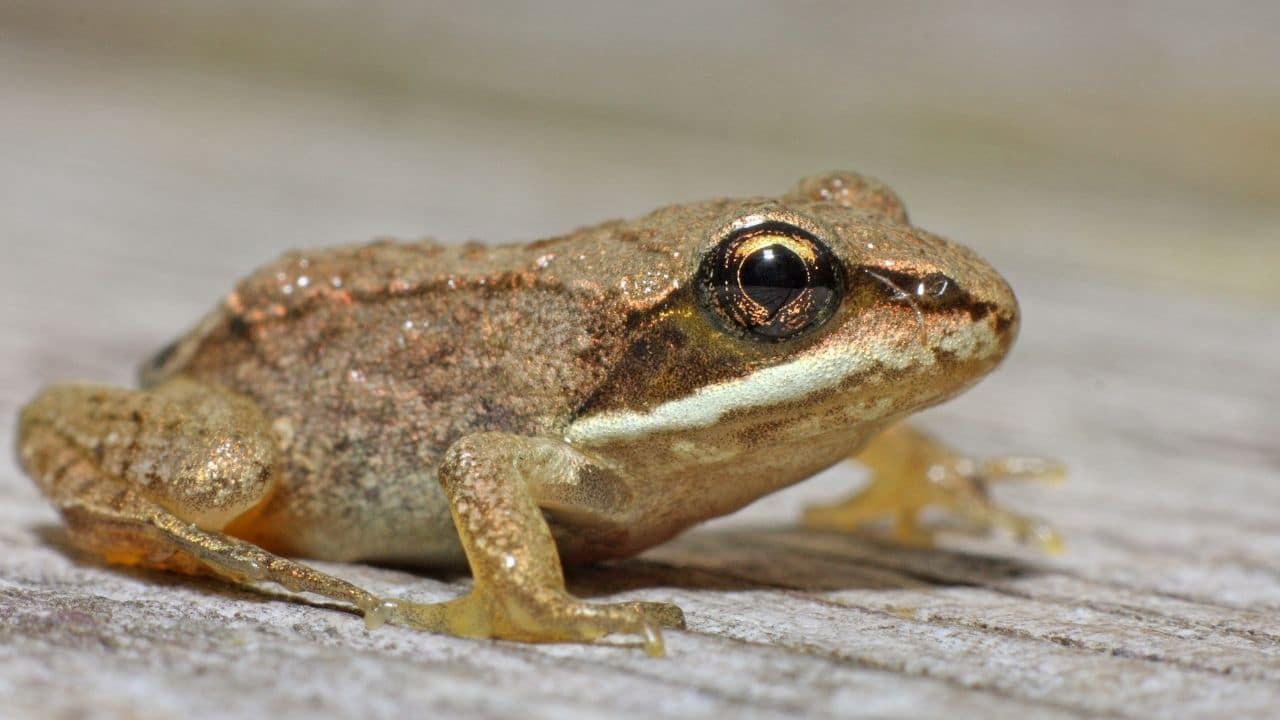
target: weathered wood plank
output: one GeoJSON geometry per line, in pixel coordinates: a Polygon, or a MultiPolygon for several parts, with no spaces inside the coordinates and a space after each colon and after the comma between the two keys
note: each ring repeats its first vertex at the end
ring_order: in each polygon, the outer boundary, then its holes
{"type": "MultiPolygon", "coordinates": [[[[1028,713],[1049,718],[1058,712],[998,694],[966,691],[933,679],[898,675],[833,658],[697,631],[672,636],[670,659],[656,663],[633,651],[605,648],[530,647],[505,643],[477,643],[390,628],[369,633],[348,613],[274,601],[207,582],[103,569],[62,556],[42,542],[29,540],[14,549],[0,593],[5,609],[0,635],[13,654],[0,659],[9,688],[32,707],[65,699],[44,692],[64,681],[43,664],[63,672],[92,675],[93,683],[80,702],[137,673],[149,675],[162,668],[167,687],[154,688],[156,707],[209,709],[236,702],[237,693],[260,693],[287,676],[301,685],[281,688],[279,711],[292,715],[288,704],[309,693],[349,697],[325,709],[359,711],[370,695],[384,694],[394,708],[451,706],[470,712],[510,713],[529,702],[535,717],[592,716],[602,711],[641,718],[651,712],[656,697],[668,711],[703,717],[731,711],[746,717],[785,717],[797,712],[841,714],[878,708],[894,714],[927,715],[932,707],[954,706],[972,713],[1028,713]],[[192,707],[186,694],[201,688],[202,680],[186,675],[197,667],[218,676],[220,684],[205,691],[231,693],[227,698],[202,698],[192,707]],[[91,667],[103,651],[114,660],[109,669],[91,667]],[[519,688],[510,698],[493,691],[495,686],[519,688]],[[246,664],[247,674],[234,671],[237,663],[246,664]]],[[[383,591],[428,600],[444,598],[458,591],[449,585],[392,571],[328,565],[324,566],[383,591]]],[[[679,600],[695,600],[696,592],[662,592],[679,600]]],[[[395,714],[374,704],[373,717],[395,714]]],[[[630,583],[636,574],[620,573],[630,583]]]]}

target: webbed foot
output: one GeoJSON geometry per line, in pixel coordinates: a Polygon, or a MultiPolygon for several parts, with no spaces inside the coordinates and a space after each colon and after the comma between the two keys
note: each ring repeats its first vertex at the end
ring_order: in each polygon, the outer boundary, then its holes
{"type": "Polygon", "coordinates": [[[837,504],[807,508],[803,521],[807,527],[848,531],[887,517],[894,522],[893,535],[896,541],[915,546],[933,546],[937,529],[924,522],[923,513],[928,508],[938,508],[959,519],[977,534],[1005,530],[1023,543],[1033,545],[1048,553],[1060,553],[1063,545],[1060,535],[1043,521],[1005,509],[996,503],[989,490],[993,483],[1012,480],[1059,482],[1066,476],[1063,464],[1049,459],[1022,457],[1000,457],[978,460],[964,456],[916,429],[900,425],[887,431],[855,458],[873,469],[870,484],[854,497],[837,504]]]}

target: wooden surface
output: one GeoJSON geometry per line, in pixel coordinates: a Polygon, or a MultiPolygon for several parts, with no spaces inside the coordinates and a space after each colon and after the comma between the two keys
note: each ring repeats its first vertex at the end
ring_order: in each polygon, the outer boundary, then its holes
{"type": "MultiPolygon", "coordinates": [[[[388,628],[367,633],[358,617],[323,603],[241,592],[212,582],[106,567],[67,548],[56,517],[9,459],[0,467],[0,717],[654,717],[1277,717],[1280,705],[1280,245],[1275,156],[1246,141],[1280,125],[1280,111],[1249,93],[1275,85],[1231,85],[1209,60],[1270,58],[1247,27],[1179,15],[1143,32],[1101,31],[1088,48],[1099,66],[1153,53],[1171,65],[1136,102],[1121,73],[1055,76],[1055,90],[1108,111],[1106,133],[1090,133],[1083,118],[1054,126],[1038,85],[1043,76],[982,75],[982,105],[934,104],[931,123],[902,124],[903,113],[921,108],[866,84],[838,91],[791,129],[734,119],[725,134],[688,106],[718,81],[790,89],[809,61],[741,79],[726,45],[708,49],[719,75],[676,77],[645,50],[661,19],[638,18],[600,71],[642,68],[610,85],[563,84],[536,45],[462,15],[440,20],[495,65],[455,71],[422,61],[423,87],[373,81],[411,62],[414,45],[395,29],[395,5],[380,4],[380,25],[361,15],[339,43],[354,81],[311,56],[295,65],[267,53],[280,9],[236,37],[193,9],[142,19],[137,1],[117,15],[14,5],[0,12],[0,288],[0,435],[11,436],[16,409],[45,382],[73,378],[130,384],[135,364],[195,320],[243,273],[286,248],[431,232],[444,240],[528,238],[694,196],[779,192],[803,173],[838,165],[877,173],[901,192],[918,223],[972,245],[1005,271],[1025,306],[1024,335],[1008,364],[971,393],[922,417],[925,426],[974,453],[1044,453],[1066,460],[1072,475],[1063,488],[1005,487],[1000,496],[1020,509],[1051,518],[1068,538],[1068,553],[1049,559],[996,540],[949,537],[944,550],[901,550],[874,538],[799,531],[793,522],[803,504],[847,494],[861,479],[854,468],[834,470],[628,562],[574,573],[575,590],[594,597],[672,600],[686,609],[689,631],[668,633],[669,657],[653,661],[634,648],[479,643],[388,628]],[[613,112],[632,89],[663,76],[672,87],[645,117],[613,112]],[[1221,93],[1214,116],[1177,114],[1195,91],[1221,93]],[[254,68],[223,62],[192,39],[210,39],[254,68]],[[973,118],[1004,115],[1020,130],[994,133],[973,118]],[[823,118],[839,118],[848,131],[834,134],[823,118]],[[512,86],[548,99],[530,105],[512,86]],[[891,106],[857,112],[872,97],[891,106]]],[[[977,24],[914,54],[817,42],[826,59],[878,64],[889,87],[917,80],[965,94],[945,76],[965,54],[977,24]]],[[[434,601],[461,593],[467,581],[386,568],[325,564],[320,567],[387,595],[434,601]]],[[[1026,48],[991,32],[989,52],[1021,52],[1048,67],[1080,50],[1078,38],[1026,48]]],[[[558,51],[601,52],[587,16],[556,27],[558,51]]],[[[764,4],[743,12],[739,33],[777,26],[764,4]]],[[[649,53],[693,46],[706,16],[649,53]]],[[[906,18],[933,39],[958,18],[906,18]]]]}

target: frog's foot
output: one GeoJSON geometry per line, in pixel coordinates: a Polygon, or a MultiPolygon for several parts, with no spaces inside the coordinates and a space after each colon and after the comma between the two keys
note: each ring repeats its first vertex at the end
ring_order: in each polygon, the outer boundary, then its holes
{"type": "Polygon", "coordinates": [[[906,544],[929,547],[934,544],[936,528],[924,523],[924,512],[931,508],[939,509],[961,520],[976,534],[1002,530],[1011,534],[1021,542],[1034,545],[1049,553],[1061,552],[1062,541],[1058,533],[1041,520],[1016,513],[999,506],[990,493],[991,484],[1009,480],[1060,481],[1065,475],[1063,465],[1052,460],[1022,457],[1000,457],[977,461],[958,454],[917,430],[895,428],[883,447],[869,447],[864,459],[874,470],[869,486],[848,500],[828,506],[813,507],[806,510],[803,520],[808,527],[849,531],[885,518],[893,519],[895,540],[906,544]]]}
{"type": "Polygon", "coordinates": [[[428,604],[394,600],[384,601],[377,618],[385,617],[391,623],[411,628],[472,638],[485,637],[531,642],[593,642],[607,635],[631,636],[638,639],[649,656],[659,657],[665,653],[660,627],[684,628],[683,613],[677,606],[665,603],[633,602],[598,604],[584,602],[566,593],[543,593],[537,598],[500,598],[491,593],[478,590],[452,601],[428,604]]]}

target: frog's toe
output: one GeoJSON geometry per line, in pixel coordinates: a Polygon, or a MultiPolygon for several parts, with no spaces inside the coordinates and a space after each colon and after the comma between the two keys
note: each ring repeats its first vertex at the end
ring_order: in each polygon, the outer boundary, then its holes
{"type": "Polygon", "coordinates": [[[995,501],[990,491],[992,482],[1016,479],[1042,480],[1056,482],[1063,478],[1062,464],[1037,458],[998,458],[977,463],[964,458],[958,458],[948,466],[935,466],[931,479],[934,485],[933,504],[943,508],[970,525],[977,534],[988,534],[1001,531],[1007,532],[1021,543],[1035,546],[1045,552],[1056,554],[1062,551],[1063,544],[1060,534],[1042,520],[1006,509],[995,501]]]}
{"type": "Polygon", "coordinates": [[[674,604],[662,602],[642,601],[624,603],[633,607],[652,622],[664,627],[675,629],[686,629],[686,624],[684,614],[681,608],[674,604]]]}
{"type": "Polygon", "coordinates": [[[985,459],[977,465],[974,475],[986,483],[1014,480],[1026,480],[1054,484],[1060,484],[1066,480],[1066,466],[1062,462],[1047,458],[1031,456],[1003,456],[985,459]]]}
{"type": "Polygon", "coordinates": [[[812,529],[851,532],[886,517],[897,516],[898,535],[904,535],[907,530],[919,529],[915,512],[921,505],[919,494],[892,482],[882,482],[880,478],[874,478],[868,487],[852,497],[835,504],[810,506],[804,510],[801,523],[812,529]]]}
{"type": "Polygon", "coordinates": [[[608,604],[586,603],[566,594],[537,601],[490,598],[474,592],[450,602],[426,604],[403,601],[384,601],[378,611],[388,622],[415,629],[474,638],[487,637],[528,642],[593,642],[609,635],[630,636],[639,640],[647,654],[660,657],[665,651],[660,627],[683,627],[683,613],[675,605],[651,602],[631,602],[608,604]]]}
{"type": "Polygon", "coordinates": [[[894,521],[893,530],[893,538],[897,543],[907,546],[926,549],[935,547],[937,543],[937,533],[935,529],[924,524],[921,520],[921,513],[919,508],[909,508],[898,513],[894,521]]]}
{"type": "Polygon", "coordinates": [[[494,631],[490,616],[481,598],[473,592],[454,600],[436,603],[423,603],[394,599],[381,601],[376,607],[365,609],[366,625],[372,629],[384,623],[430,632],[477,638],[494,636],[494,631]]]}
{"type": "Polygon", "coordinates": [[[1021,543],[1034,546],[1044,552],[1051,554],[1060,554],[1064,548],[1062,537],[1052,526],[1037,518],[1009,511],[988,501],[986,507],[975,513],[969,513],[968,518],[979,531],[987,533],[1001,530],[1009,533],[1021,543]]]}
{"type": "MultiPolygon", "coordinates": [[[[550,641],[566,640],[591,642],[608,635],[629,636],[639,639],[646,654],[652,657],[665,656],[665,645],[661,630],[663,626],[678,627],[670,623],[677,621],[683,626],[683,613],[673,605],[666,605],[662,603],[630,602],[607,604],[596,604],[575,601],[564,610],[563,621],[552,620],[538,631],[551,633],[550,641]],[[563,638],[553,637],[567,630],[569,634],[563,638]],[[671,614],[673,609],[679,618],[671,614]]],[[[538,641],[542,638],[527,638],[538,641]]]]}

